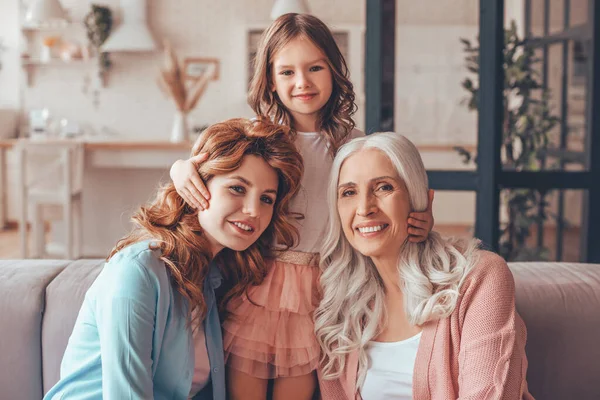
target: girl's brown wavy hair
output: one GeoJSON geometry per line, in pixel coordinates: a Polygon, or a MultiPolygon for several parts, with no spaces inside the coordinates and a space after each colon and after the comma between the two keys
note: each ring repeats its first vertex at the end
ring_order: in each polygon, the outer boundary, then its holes
{"type": "Polygon", "coordinates": [[[353,86],[349,79],[349,73],[346,62],[338,47],[330,30],[322,21],[312,15],[289,13],[281,16],[273,22],[269,28],[262,35],[254,61],[255,70],[251,83],[248,98],[248,103],[257,115],[269,118],[273,121],[284,124],[293,128],[293,119],[291,114],[282,102],[276,92],[271,91],[274,85],[272,74],[274,58],[279,51],[292,40],[299,37],[304,37],[308,39],[325,54],[333,78],[332,93],[326,105],[320,110],[317,125],[318,131],[324,132],[330,147],[330,152],[333,157],[338,148],[345,143],[355,125],[352,117],[356,111],[355,96],[353,86]]]}
{"type": "MultiPolygon", "coordinates": [[[[192,157],[206,151],[208,158],[199,168],[199,173],[206,184],[215,176],[232,172],[239,168],[245,156],[250,155],[259,156],[277,172],[279,182],[272,220],[258,240],[242,253],[226,249],[220,252],[216,260],[229,283],[229,289],[221,303],[222,309],[231,298],[244,294],[249,286],[261,284],[267,272],[266,259],[273,257],[273,243],[290,248],[297,243],[298,233],[293,220],[299,217],[290,212],[290,202],[299,190],[303,169],[303,161],[292,141],[287,127],[260,120],[233,119],[208,127],[193,146],[192,157]]],[[[160,250],[172,282],[180,294],[190,302],[189,313],[201,322],[206,315],[207,308],[203,293],[203,285],[208,273],[211,256],[208,242],[199,223],[197,210],[186,204],[176,191],[172,182],[159,189],[155,200],[141,208],[131,219],[136,226],[131,233],[119,241],[110,254],[108,260],[118,251],[141,240],[154,239],[155,243],[151,248],[160,250]]]]}

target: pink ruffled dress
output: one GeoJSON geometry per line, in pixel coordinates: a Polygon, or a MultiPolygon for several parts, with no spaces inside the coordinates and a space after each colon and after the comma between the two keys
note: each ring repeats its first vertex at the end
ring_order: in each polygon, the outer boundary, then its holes
{"type": "MultiPolygon", "coordinates": [[[[267,379],[307,375],[317,368],[320,350],[314,332],[313,313],[319,302],[318,287],[318,255],[326,230],[329,215],[326,202],[327,181],[333,160],[329,154],[326,141],[320,133],[297,133],[296,144],[304,159],[304,172],[301,191],[293,201],[292,210],[305,216],[299,223],[300,242],[293,251],[282,252],[270,266],[269,271],[263,283],[250,289],[247,295],[231,301],[228,306],[229,316],[223,323],[223,337],[226,366],[258,378],[267,379]]],[[[362,132],[354,129],[350,138],[365,136],[362,132]]]]}
{"type": "Polygon", "coordinates": [[[225,360],[228,366],[258,378],[267,379],[306,375],[316,369],[319,357],[319,346],[315,338],[312,314],[319,301],[316,290],[318,281],[318,256],[310,253],[286,252],[281,258],[273,262],[263,284],[253,287],[248,291],[248,295],[230,302],[228,309],[230,316],[223,324],[224,338],[225,360]]]}

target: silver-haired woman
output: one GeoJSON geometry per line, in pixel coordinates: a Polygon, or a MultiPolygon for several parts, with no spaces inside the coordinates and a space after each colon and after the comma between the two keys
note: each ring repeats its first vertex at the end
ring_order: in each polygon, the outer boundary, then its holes
{"type": "Polygon", "coordinates": [[[525,353],[526,329],[515,309],[514,280],[504,260],[496,254],[479,249],[479,240],[464,241],[446,240],[433,231],[423,243],[407,242],[407,217],[410,212],[424,210],[427,205],[428,180],[422,160],[415,146],[403,136],[395,133],[382,133],[354,140],[340,148],[334,161],[328,192],[330,214],[329,231],[321,253],[321,282],[323,299],[315,313],[316,333],[323,352],[320,369],[321,391],[323,399],[531,399],[526,382],[527,359],[525,353]]]}

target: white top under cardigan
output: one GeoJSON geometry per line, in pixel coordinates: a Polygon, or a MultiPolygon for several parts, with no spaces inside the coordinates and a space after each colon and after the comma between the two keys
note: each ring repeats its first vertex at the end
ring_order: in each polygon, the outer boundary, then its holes
{"type": "Polygon", "coordinates": [[[397,342],[370,342],[367,352],[370,362],[365,381],[360,391],[363,400],[413,400],[412,385],[414,367],[418,348],[420,343],[421,333],[410,338],[397,342]]]}

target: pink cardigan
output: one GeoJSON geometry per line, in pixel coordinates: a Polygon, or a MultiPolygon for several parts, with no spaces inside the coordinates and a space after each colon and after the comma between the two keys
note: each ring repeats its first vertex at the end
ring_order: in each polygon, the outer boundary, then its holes
{"type": "MultiPolygon", "coordinates": [[[[461,293],[456,308],[449,317],[424,324],[415,363],[413,378],[413,400],[480,399],[530,400],[534,398],[528,393],[526,380],[527,360],[525,353],[526,331],[525,325],[515,309],[515,287],[513,277],[505,261],[499,255],[481,250],[479,262],[468,275],[461,289],[461,293]]],[[[321,395],[324,400],[340,400],[361,399],[357,389],[358,352],[349,354],[344,374],[337,380],[323,380],[319,375],[321,395]]]]}

